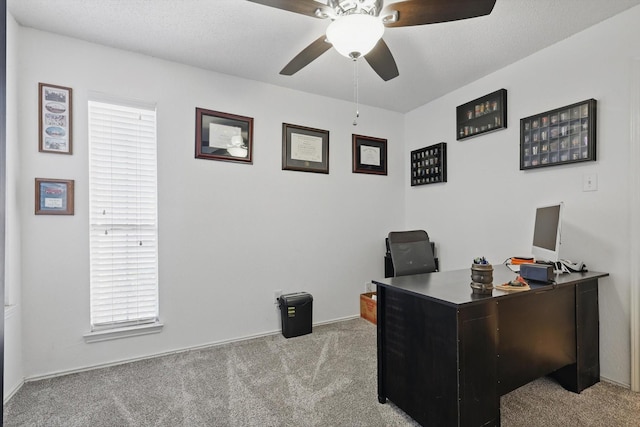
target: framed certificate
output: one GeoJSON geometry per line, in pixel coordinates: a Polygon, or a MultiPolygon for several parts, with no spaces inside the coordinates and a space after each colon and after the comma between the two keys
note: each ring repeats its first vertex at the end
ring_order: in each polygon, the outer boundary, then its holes
{"type": "Polygon", "coordinates": [[[226,113],[196,108],[196,124],[195,157],[205,159],[247,163],[252,164],[252,156],[253,118],[226,113]]]}
{"type": "Polygon", "coordinates": [[[329,131],[283,123],[283,147],[282,170],[291,170],[322,173],[329,174],[329,131]]]}
{"type": "Polygon", "coordinates": [[[353,168],[351,172],[356,173],[387,175],[387,140],[383,139],[352,134],[352,158],[353,168]]]}

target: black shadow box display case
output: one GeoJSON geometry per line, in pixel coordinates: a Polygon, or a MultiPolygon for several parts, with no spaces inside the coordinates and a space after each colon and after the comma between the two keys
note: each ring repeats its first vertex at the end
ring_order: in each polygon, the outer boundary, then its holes
{"type": "Polygon", "coordinates": [[[520,170],[530,169],[556,165],[596,160],[596,118],[597,102],[594,98],[521,119],[520,124],[520,170]]]}
{"type": "Polygon", "coordinates": [[[438,183],[447,181],[447,171],[446,142],[441,142],[427,147],[411,151],[411,186],[415,186],[429,184],[438,183]]]}
{"type": "Polygon", "coordinates": [[[457,140],[462,140],[498,130],[507,128],[507,89],[501,89],[492,93],[474,100],[465,104],[458,106],[456,110],[457,118],[456,122],[457,126],[457,140]]]}

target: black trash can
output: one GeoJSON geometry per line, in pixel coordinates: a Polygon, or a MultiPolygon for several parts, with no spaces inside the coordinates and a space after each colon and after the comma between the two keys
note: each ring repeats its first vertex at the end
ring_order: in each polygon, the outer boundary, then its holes
{"type": "Polygon", "coordinates": [[[288,338],[308,334],[312,332],[312,311],[313,297],[308,293],[302,291],[297,293],[285,294],[280,296],[279,305],[281,313],[282,329],[283,337],[288,338]]]}

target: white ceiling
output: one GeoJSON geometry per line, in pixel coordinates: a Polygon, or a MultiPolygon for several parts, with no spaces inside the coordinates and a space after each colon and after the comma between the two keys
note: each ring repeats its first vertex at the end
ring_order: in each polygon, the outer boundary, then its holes
{"type": "MultiPolygon", "coordinates": [[[[8,11],[21,25],[241,77],[349,101],[354,100],[354,64],[332,49],[292,77],[282,76],[278,73],[296,54],[324,33],[329,22],[241,0],[8,0],[8,11]]],[[[395,58],[401,76],[384,83],[363,60],[359,64],[359,103],[401,112],[406,112],[546,47],[640,3],[640,0],[497,0],[494,11],[488,16],[453,22],[402,28],[387,28],[384,37],[395,58]]],[[[387,4],[398,0],[387,0],[387,4]]]]}

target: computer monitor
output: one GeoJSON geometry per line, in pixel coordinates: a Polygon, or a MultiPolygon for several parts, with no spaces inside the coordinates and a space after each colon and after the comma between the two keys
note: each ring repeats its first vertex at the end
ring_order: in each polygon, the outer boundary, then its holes
{"type": "Polygon", "coordinates": [[[561,228],[563,208],[563,202],[547,206],[537,207],[536,212],[533,237],[532,254],[536,261],[549,262],[555,263],[559,261],[559,254],[561,242],[561,228]]]}

